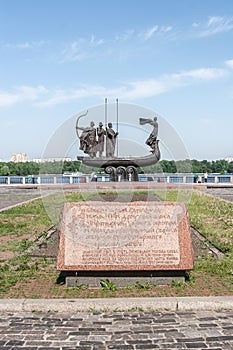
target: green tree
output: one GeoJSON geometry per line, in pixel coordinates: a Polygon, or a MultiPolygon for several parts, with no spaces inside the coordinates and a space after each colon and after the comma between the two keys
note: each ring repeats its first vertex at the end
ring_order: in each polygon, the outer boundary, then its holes
{"type": "Polygon", "coordinates": [[[2,176],[6,176],[10,175],[10,171],[9,167],[5,164],[1,166],[0,169],[0,175],[2,176]]]}
{"type": "Polygon", "coordinates": [[[190,160],[186,159],[187,160],[180,160],[175,162],[176,166],[177,172],[182,173],[188,173],[192,172],[192,164],[190,160]]]}
{"type": "Polygon", "coordinates": [[[160,163],[160,164],[162,168],[164,173],[176,173],[177,169],[176,170],[176,165],[174,160],[169,161],[167,160],[162,160],[160,163]]]}
{"type": "Polygon", "coordinates": [[[212,168],[211,163],[206,160],[203,160],[199,162],[199,166],[200,166],[199,172],[204,172],[202,173],[207,172],[212,172],[212,168]]]}
{"type": "Polygon", "coordinates": [[[158,163],[148,166],[140,168],[138,170],[139,173],[149,174],[156,173],[163,173],[163,169],[159,161],[158,163]]]}
{"type": "Polygon", "coordinates": [[[227,172],[228,166],[229,163],[225,160],[217,160],[212,162],[212,172],[215,173],[225,174],[227,172]]]}
{"type": "Polygon", "coordinates": [[[231,163],[228,163],[227,170],[228,173],[231,174],[233,173],[233,162],[229,162],[231,163]]]}
{"type": "Polygon", "coordinates": [[[201,172],[200,168],[200,164],[198,160],[192,159],[191,161],[193,172],[193,173],[197,173],[201,172]]]}

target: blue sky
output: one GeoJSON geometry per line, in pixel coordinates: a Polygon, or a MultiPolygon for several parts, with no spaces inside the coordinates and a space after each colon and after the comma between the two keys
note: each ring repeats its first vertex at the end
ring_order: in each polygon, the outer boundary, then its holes
{"type": "MultiPolygon", "coordinates": [[[[31,159],[40,158],[54,134],[74,115],[94,106],[103,104],[105,96],[111,104],[118,98],[121,103],[135,104],[156,112],[169,123],[182,140],[191,159],[220,159],[233,155],[233,43],[233,2],[229,0],[120,0],[116,1],[94,0],[0,0],[0,159],[9,160],[11,154],[25,152],[31,159]]],[[[139,122],[133,116],[119,115],[120,121],[135,124],[139,122]]],[[[71,136],[65,132],[64,138],[74,138],[75,132],[72,127],[71,136]]],[[[166,130],[161,130],[161,136],[166,134],[166,130]]],[[[83,125],[88,121],[82,121],[83,125]]]]}

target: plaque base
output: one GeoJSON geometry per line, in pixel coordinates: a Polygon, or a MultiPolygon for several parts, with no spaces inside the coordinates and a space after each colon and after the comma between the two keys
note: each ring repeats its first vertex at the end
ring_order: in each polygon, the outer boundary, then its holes
{"type": "Polygon", "coordinates": [[[63,275],[63,280],[65,280],[66,287],[75,287],[83,285],[87,285],[91,288],[100,288],[100,281],[108,279],[118,287],[123,288],[129,286],[134,287],[138,283],[144,284],[149,283],[156,285],[170,285],[173,281],[185,283],[185,276],[186,272],[184,271],[125,271],[94,271],[90,272],[84,271],[80,271],[76,274],[77,273],[71,271],[67,272],[67,271],[62,273],[63,275]]]}

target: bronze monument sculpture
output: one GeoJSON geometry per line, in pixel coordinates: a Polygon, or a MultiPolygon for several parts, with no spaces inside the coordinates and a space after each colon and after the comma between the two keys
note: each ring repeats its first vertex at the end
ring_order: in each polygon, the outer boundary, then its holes
{"type": "Polygon", "coordinates": [[[96,129],[94,128],[94,124],[95,125],[93,121],[90,122],[90,127],[82,128],[84,127],[78,127],[76,128],[82,130],[82,133],[80,137],[80,150],[81,150],[85,153],[86,153],[92,157],[95,157],[96,155],[96,143],[97,145],[96,138],[96,129]]]}
{"type": "MultiPolygon", "coordinates": [[[[105,130],[101,121],[99,125],[96,129],[93,121],[91,121],[89,127],[79,127],[78,124],[80,118],[87,115],[88,111],[86,113],[78,117],[76,123],[76,131],[77,135],[80,140],[80,150],[87,154],[87,156],[78,156],[77,159],[83,162],[82,163],[92,167],[103,168],[106,173],[110,175],[110,181],[134,181],[138,181],[138,173],[137,168],[154,164],[158,162],[160,158],[160,151],[158,146],[159,140],[157,139],[158,131],[158,127],[157,116],[153,119],[147,118],[139,118],[140,125],[149,124],[153,126],[153,130],[145,142],[150,148],[150,155],[140,157],[136,156],[124,157],[115,157],[115,149],[118,132],[113,130],[111,122],[106,123],[106,127],[105,130]],[[80,136],[78,130],[83,130],[80,136]],[[104,147],[106,155],[103,157],[104,147]]],[[[117,101],[117,107],[118,105],[118,99],[117,101]]]]}
{"type": "Polygon", "coordinates": [[[99,151],[99,157],[102,157],[102,155],[104,151],[104,145],[106,132],[104,128],[103,129],[103,125],[102,122],[100,122],[98,127],[97,128],[97,133],[98,139],[96,149],[98,153],[99,151]]]}

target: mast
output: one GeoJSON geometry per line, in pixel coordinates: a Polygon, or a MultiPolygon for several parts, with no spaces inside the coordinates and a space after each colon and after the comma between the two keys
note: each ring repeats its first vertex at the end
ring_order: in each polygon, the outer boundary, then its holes
{"type": "MultiPolygon", "coordinates": [[[[118,97],[116,100],[116,115],[117,129],[117,134],[118,132],[119,127],[118,129],[119,122],[119,110],[118,105],[119,107],[118,102],[118,97]]],[[[118,136],[117,139],[117,158],[118,156],[118,151],[119,147],[118,140],[118,136]]]]}
{"type": "Polygon", "coordinates": [[[106,157],[108,153],[107,152],[107,98],[105,98],[105,121],[106,135],[106,157]]]}

